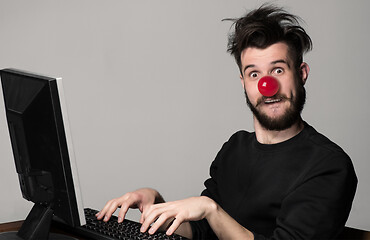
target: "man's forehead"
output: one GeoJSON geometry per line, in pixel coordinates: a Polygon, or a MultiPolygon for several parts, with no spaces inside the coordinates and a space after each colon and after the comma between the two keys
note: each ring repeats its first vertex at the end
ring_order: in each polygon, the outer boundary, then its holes
{"type": "Polygon", "coordinates": [[[279,60],[283,60],[287,63],[289,63],[288,51],[289,49],[287,45],[287,44],[279,42],[271,45],[263,49],[255,47],[249,47],[243,50],[241,56],[241,60],[243,67],[247,65],[268,64],[272,64],[276,62],[277,61],[282,62],[279,60]]]}

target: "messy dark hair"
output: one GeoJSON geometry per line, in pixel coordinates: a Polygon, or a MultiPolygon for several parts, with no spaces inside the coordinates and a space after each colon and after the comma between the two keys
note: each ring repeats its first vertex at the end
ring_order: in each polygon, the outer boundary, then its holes
{"type": "Polygon", "coordinates": [[[264,4],[260,8],[256,9],[237,19],[223,19],[234,21],[233,26],[235,26],[235,31],[229,34],[228,48],[227,51],[234,56],[237,63],[242,74],[242,70],[241,55],[243,50],[249,47],[255,47],[260,49],[264,49],[275,43],[282,42],[287,43],[289,50],[289,56],[294,63],[295,69],[298,69],[303,60],[303,54],[311,50],[312,48],[312,43],[311,39],[303,28],[299,24],[300,18],[287,12],[282,8],[271,5],[264,4]]]}

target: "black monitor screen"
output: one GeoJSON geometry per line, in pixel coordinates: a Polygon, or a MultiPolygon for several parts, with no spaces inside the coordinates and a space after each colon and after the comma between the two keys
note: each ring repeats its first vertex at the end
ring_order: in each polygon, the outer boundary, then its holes
{"type": "Polygon", "coordinates": [[[81,198],[73,152],[65,108],[61,83],[61,79],[47,77],[12,69],[5,69],[0,71],[6,113],[16,169],[19,179],[21,191],[24,198],[37,204],[48,206],[52,209],[54,216],[69,225],[77,226],[85,223],[81,198]]]}

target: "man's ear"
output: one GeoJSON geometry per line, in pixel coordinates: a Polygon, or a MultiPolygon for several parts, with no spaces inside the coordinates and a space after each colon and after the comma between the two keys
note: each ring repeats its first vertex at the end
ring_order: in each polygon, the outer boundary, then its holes
{"type": "Polygon", "coordinates": [[[243,89],[245,89],[243,76],[241,75],[240,74],[240,78],[243,89]]]}
{"type": "Polygon", "coordinates": [[[309,73],[310,69],[308,64],[304,62],[300,65],[300,75],[303,85],[306,83],[309,73]]]}

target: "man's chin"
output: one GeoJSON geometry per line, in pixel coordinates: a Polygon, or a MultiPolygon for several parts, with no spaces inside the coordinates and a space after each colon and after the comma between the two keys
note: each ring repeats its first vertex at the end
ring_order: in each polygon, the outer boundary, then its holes
{"type": "Polygon", "coordinates": [[[299,114],[295,116],[289,113],[287,113],[283,115],[278,117],[270,117],[266,115],[262,114],[261,114],[257,116],[255,115],[256,118],[262,127],[268,130],[273,131],[280,131],[285,130],[291,127],[295,124],[299,122],[300,118],[299,114]]]}
{"type": "Polygon", "coordinates": [[[287,110],[277,109],[269,109],[266,111],[259,111],[259,115],[265,116],[263,117],[272,121],[276,121],[278,122],[282,119],[286,118],[287,112],[287,110]]]}
{"type": "Polygon", "coordinates": [[[268,130],[277,131],[281,131],[289,128],[295,123],[296,123],[299,118],[300,117],[295,114],[294,113],[294,109],[289,108],[284,110],[281,106],[277,107],[271,107],[267,106],[267,109],[265,105],[264,106],[258,107],[254,113],[255,116],[258,121],[262,127],[268,130]]]}
{"type": "Polygon", "coordinates": [[[262,116],[265,118],[270,120],[271,121],[276,121],[278,122],[285,118],[294,111],[293,110],[291,107],[290,107],[274,106],[268,106],[264,105],[256,108],[256,112],[254,113],[258,113],[258,115],[262,116]]]}

